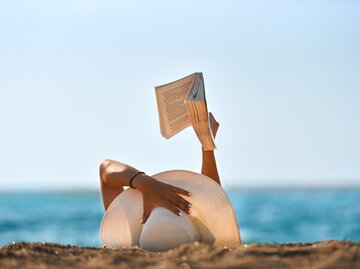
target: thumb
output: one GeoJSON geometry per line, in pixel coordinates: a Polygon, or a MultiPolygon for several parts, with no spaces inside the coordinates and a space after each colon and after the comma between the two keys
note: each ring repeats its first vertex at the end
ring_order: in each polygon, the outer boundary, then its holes
{"type": "Polygon", "coordinates": [[[145,223],[150,215],[151,210],[148,208],[144,208],[143,216],[142,219],[140,223],[143,224],[145,223]]]}

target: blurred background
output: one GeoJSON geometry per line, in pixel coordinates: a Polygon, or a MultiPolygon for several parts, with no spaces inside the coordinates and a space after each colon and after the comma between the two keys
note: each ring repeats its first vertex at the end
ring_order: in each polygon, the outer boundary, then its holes
{"type": "Polygon", "coordinates": [[[201,147],[191,127],[168,140],[160,134],[154,87],[199,71],[204,74],[208,107],[220,123],[216,154],[219,171],[225,189],[235,209],[244,242],[307,242],[331,239],[360,240],[360,49],[360,2],[348,0],[283,1],[279,0],[219,1],[162,1],[30,0],[0,0],[0,245],[15,241],[41,241],[100,246],[99,231],[103,211],[99,189],[98,166],[103,159],[110,158],[130,164],[150,174],[172,169],[201,170],[201,147]]]}

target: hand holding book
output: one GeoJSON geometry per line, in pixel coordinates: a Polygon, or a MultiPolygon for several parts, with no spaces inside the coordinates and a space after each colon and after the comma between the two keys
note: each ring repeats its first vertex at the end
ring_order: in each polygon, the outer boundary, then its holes
{"type": "Polygon", "coordinates": [[[205,95],[205,90],[203,77],[202,73],[196,73],[170,83],[155,87],[160,123],[161,134],[167,139],[189,126],[192,125],[195,132],[202,145],[204,150],[214,150],[215,146],[211,125],[211,121],[216,122],[212,115],[209,117],[205,95]]]}

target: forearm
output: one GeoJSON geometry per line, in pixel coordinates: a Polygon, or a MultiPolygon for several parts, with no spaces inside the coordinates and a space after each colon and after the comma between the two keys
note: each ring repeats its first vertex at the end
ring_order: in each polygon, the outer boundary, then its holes
{"type": "Polygon", "coordinates": [[[106,160],[101,163],[100,168],[100,183],[103,201],[104,209],[106,210],[114,199],[124,190],[124,186],[129,186],[131,178],[133,178],[132,183],[131,181],[132,186],[142,192],[146,187],[146,183],[153,180],[152,178],[143,174],[138,174],[139,170],[135,169],[135,168],[120,162],[111,160],[106,160]]]}
{"type": "Polygon", "coordinates": [[[143,219],[142,223],[144,223],[149,216],[152,209],[157,206],[161,206],[180,216],[180,209],[188,214],[191,213],[190,208],[191,204],[178,194],[189,196],[192,195],[186,190],[158,181],[150,176],[139,172],[139,170],[120,162],[109,160],[105,160],[100,166],[101,189],[105,212],[115,198],[124,190],[123,186],[129,186],[131,180],[131,186],[141,192],[143,199],[144,208],[143,215],[143,219]]]}
{"type": "Polygon", "coordinates": [[[120,187],[129,186],[130,180],[131,178],[139,172],[140,171],[126,164],[116,161],[111,160],[107,160],[102,163],[100,171],[102,180],[103,180],[107,187],[115,189],[120,187]]]}
{"type": "Polygon", "coordinates": [[[216,161],[214,153],[214,151],[205,151],[203,148],[202,151],[202,169],[201,173],[211,178],[220,185],[222,185],[221,184],[217,168],[216,161]]]}
{"type": "Polygon", "coordinates": [[[146,181],[150,181],[154,180],[153,178],[148,176],[145,174],[139,173],[140,171],[135,168],[123,163],[116,161],[111,160],[107,160],[103,162],[101,170],[101,177],[104,183],[108,188],[115,189],[121,188],[122,190],[124,186],[130,186],[130,182],[131,178],[133,178],[131,186],[141,191],[144,190],[146,181]]]}

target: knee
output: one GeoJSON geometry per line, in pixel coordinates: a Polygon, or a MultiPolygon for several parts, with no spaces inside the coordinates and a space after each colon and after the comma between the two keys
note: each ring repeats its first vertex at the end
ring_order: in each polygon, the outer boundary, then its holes
{"type": "Polygon", "coordinates": [[[105,177],[107,173],[107,169],[110,165],[111,164],[111,160],[107,159],[105,159],[105,160],[101,162],[99,169],[100,178],[103,180],[105,180],[105,177]]]}

